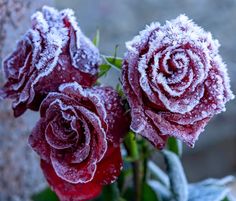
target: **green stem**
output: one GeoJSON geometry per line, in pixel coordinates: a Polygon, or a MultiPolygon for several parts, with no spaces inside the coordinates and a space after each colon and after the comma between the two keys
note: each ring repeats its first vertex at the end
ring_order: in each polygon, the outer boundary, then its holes
{"type": "Polygon", "coordinates": [[[137,141],[136,143],[135,135],[133,132],[129,132],[126,138],[124,143],[127,151],[129,155],[129,157],[133,159],[132,161],[133,173],[133,179],[135,191],[135,201],[141,201],[142,195],[142,184],[143,172],[142,161],[140,158],[140,156],[137,141]]]}
{"type": "Polygon", "coordinates": [[[142,142],[143,142],[142,146],[143,160],[143,183],[147,182],[146,181],[147,173],[147,167],[149,156],[150,155],[149,152],[149,148],[147,143],[144,139],[142,142]]]}

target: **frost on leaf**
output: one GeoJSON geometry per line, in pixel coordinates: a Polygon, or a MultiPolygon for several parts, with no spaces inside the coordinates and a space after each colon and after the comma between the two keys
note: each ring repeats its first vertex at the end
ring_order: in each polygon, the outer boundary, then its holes
{"type": "Polygon", "coordinates": [[[3,65],[7,81],[0,93],[3,98],[9,98],[14,99],[13,106],[15,116],[19,116],[28,108],[34,110],[38,110],[40,103],[50,91],[56,91],[61,83],[75,81],[79,83],[83,86],[90,86],[95,83],[97,78],[98,66],[100,59],[99,51],[85,35],[81,31],[76,22],[73,11],[69,9],[63,10],[59,12],[55,9],[50,7],[44,6],[41,11],[37,12],[31,16],[32,26],[17,44],[16,50],[4,60],[3,65]]]}
{"type": "Polygon", "coordinates": [[[158,147],[162,147],[164,137],[173,136],[182,140],[192,147],[196,140],[210,119],[215,115],[225,110],[225,103],[234,98],[230,88],[229,79],[226,66],[218,52],[219,44],[217,40],[213,39],[211,34],[205,31],[190,20],[185,15],[181,15],[175,19],[167,22],[162,26],[157,23],[153,23],[126,44],[128,51],[126,52],[123,64],[123,86],[131,108],[132,121],[131,128],[136,132],[142,135],[158,147]]]}

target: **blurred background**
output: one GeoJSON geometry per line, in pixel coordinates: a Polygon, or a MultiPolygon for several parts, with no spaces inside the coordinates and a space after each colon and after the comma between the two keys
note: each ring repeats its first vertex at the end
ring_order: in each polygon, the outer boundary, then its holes
{"type": "MultiPolygon", "coordinates": [[[[114,53],[115,46],[119,45],[118,55],[122,57],[125,50],[125,42],[129,40],[147,25],[154,21],[158,21],[163,24],[167,20],[173,19],[183,12],[206,30],[212,32],[213,36],[219,40],[221,44],[220,52],[228,67],[229,74],[231,78],[232,90],[236,93],[236,25],[236,0],[223,0],[219,1],[213,0],[136,0],[69,0],[65,1],[61,0],[0,0],[0,61],[13,50],[19,37],[30,27],[30,15],[44,5],[52,5],[59,9],[68,8],[73,8],[76,14],[78,23],[83,31],[88,37],[93,38],[98,27],[101,35],[100,48],[101,53],[110,55],[114,53]]],[[[29,147],[27,144],[27,137],[30,131],[38,117],[34,112],[28,112],[22,117],[14,119],[11,109],[10,102],[0,100],[0,201],[28,201],[30,194],[44,188],[46,184],[40,171],[38,158],[29,147]]],[[[190,149],[184,145],[183,163],[189,181],[194,182],[209,177],[223,177],[223,176],[236,173],[236,101],[234,100],[227,104],[227,111],[214,118],[208,125],[205,131],[201,136],[194,149],[190,149]]],[[[105,78],[102,82],[114,84],[118,78],[117,72],[111,71],[110,73],[114,78],[112,82],[105,78]]],[[[3,77],[0,73],[0,86],[3,82],[3,77]]]]}

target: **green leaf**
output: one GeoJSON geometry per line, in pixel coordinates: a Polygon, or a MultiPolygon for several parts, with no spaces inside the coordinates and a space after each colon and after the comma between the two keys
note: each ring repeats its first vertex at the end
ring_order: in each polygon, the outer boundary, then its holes
{"type": "Polygon", "coordinates": [[[182,142],[179,140],[173,137],[170,137],[168,140],[167,146],[168,150],[172,151],[173,152],[179,156],[183,155],[182,154],[182,142]]]}
{"type": "Polygon", "coordinates": [[[142,199],[140,200],[145,201],[158,201],[158,198],[154,190],[146,183],[143,184],[142,195],[142,199]]]}
{"type": "Polygon", "coordinates": [[[135,161],[139,159],[139,154],[138,147],[135,136],[135,133],[131,131],[129,131],[124,140],[125,145],[129,153],[129,160],[131,161],[135,161]]]}
{"type": "Polygon", "coordinates": [[[230,201],[230,199],[226,197],[221,201],[230,201]]]}
{"type": "Polygon", "coordinates": [[[123,59],[115,56],[104,56],[105,61],[113,67],[117,68],[119,71],[122,67],[122,65],[123,59]]]}
{"type": "Polygon", "coordinates": [[[118,83],[116,86],[116,90],[120,97],[124,97],[124,93],[122,87],[120,86],[122,85],[118,83]]]}
{"type": "Polygon", "coordinates": [[[181,163],[179,158],[176,154],[172,152],[167,150],[163,150],[162,152],[164,155],[165,160],[167,167],[167,171],[169,176],[170,182],[170,187],[174,197],[175,201],[188,201],[188,185],[186,177],[181,163]]]}
{"type": "Polygon", "coordinates": [[[102,197],[104,201],[117,201],[119,197],[119,190],[117,184],[118,183],[114,183],[109,185],[108,185],[103,188],[103,192],[102,197]]]}
{"type": "Polygon", "coordinates": [[[103,187],[103,190],[101,196],[93,200],[94,201],[124,201],[126,200],[122,198],[121,199],[120,194],[117,183],[114,183],[103,187]]]}
{"type": "Polygon", "coordinates": [[[38,193],[33,195],[31,198],[33,201],[59,201],[59,200],[54,192],[50,190],[52,189],[48,188],[47,188],[42,191],[38,193]]]}
{"type": "Polygon", "coordinates": [[[125,187],[126,184],[132,175],[132,169],[128,168],[129,169],[125,169],[125,166],[124,168],[121,172],[119,176],[117,181],[118,185],[118,186],[120,190],[121,195],[123,194],[125,187]]]}
{"type": "Polygon", "coordinates": [[[106,64],[101,64],[99,67],[100,70],[99,73],[98,77],[101,77],[107,74],[111,67],[110,65],[106,64]]]}
{"type": "Polygon", "coordinates": [[[99,29],[97,29],[96,34],[93,40],[93,44],[97,47],[99,46],[100,38],[100,33],[99,29]]]}
{"type": "Polygon", "coordinates": [[[166,201],[172,201],[172,194],[169,188],[158,181],[154,180],[148,180],[148,183],[156,193],[157,197],[158,195],[159,200],[166,201]]]}
{"type": "Polygon", "coordinates": [[[126,199],[128,201],[136,201],[134,200],[134,196],[135,192],[134,194],[134,189],[130,187],[126,188],[126,189],[123,196],[121,196],[125,198],[123,199],[126,199]]]}

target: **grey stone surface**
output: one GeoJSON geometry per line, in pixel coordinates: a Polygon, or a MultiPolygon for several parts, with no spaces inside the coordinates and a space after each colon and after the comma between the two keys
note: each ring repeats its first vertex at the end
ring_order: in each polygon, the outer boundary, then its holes
{"type": "MultiPolygon", "coordinates": [[[[69,7],[74,9],[78,18],[78,22],[85,34],[91,38],[93,37],[97,28],[99,28],[101,33],[100,49],[103,54],[113,54],[115,45],[119,43],[119,55],[123,56],[125,49],[124,43],[129,40],[147,25],[154,21],[158,21],[163,23],[167,20],[177,17],[179,14],[184,13],[205,29],[212,32],[213,36],[218,39],[222,45],[220,51],[228,67],[233,91],[236,92],[236,41],[235,37],[236,29],[236,0],[127,0],[55,0],[56,7],[60,9],[69,7]]],[[[25,201],[31,190],[35,190],[34,185],[40,187],[44,184],[38,165],[38,160],[27,145],[26,140],[30,128],[37,117],[32,112],[21,118],[14,120],[10,108],[9,103],[4,102],[0,102],[0,171],[1,177],[0,182],[0,200],[20,200],[25,201]],[[32,119],[32,123],[25,123],[32,119]],[[1,196],[5,195],[4,199],[1,196]]],[[[228,174],[232,174],[236,172],[236,161],[235,157],[236,149],[236,101],[227,104],[227,111],[219,115],[211,121],[197,143],[195,149],[185,148],[184,158],[184,164],[189,180],[194,181],[208,177],[221,177],[228,174]]],[[[25,9],[21,18],[12,18],[21,20],[15,24],[19,26],[15,29],[9,20],[6,26],[8,26],[7,39],[0,42],[0,44],[4,44],[1,49],[2,55],[6,55],[15,46],[15,42],[26,29],[29,25],[29,16],[39,5],[49,1],[32,0],[35,5],[31,8],[25,9]]],[[[115,71],[111,71],[112,79],[104,79],[103,83],[111,83],[115,85],[120,75],[115,71]]]]}
{"type": "MultiPolygon", "coordinates": [[[[28,136],[38,117],[38,114],[32,112],[28,112],[20,118],[14,119],[10,104],[10,101],[4,101],[0,100],[0,201],[30,201],[30,197],[33,193],[37,192],[45,187],[46,183],[41,171],[39,164],[39,159],[29,146],[27,142],[28,136]]],[[[35,10],[41,7],[47,0],[36,1],[32,0],[0,0],[0,60],[12,51],[20,37],[30,26],[30,15],[35,12],[35,10]]],[[[0,75],[0,85],[2,86],[3,81],[2,72],[0,75]]],[[[51,0],[46,3],[52,4],[51,0]]]]}

